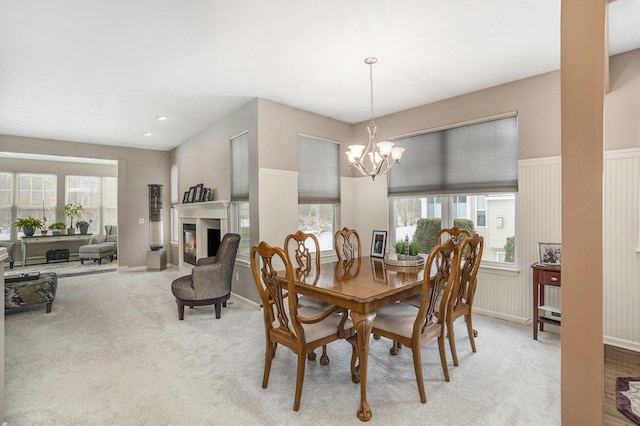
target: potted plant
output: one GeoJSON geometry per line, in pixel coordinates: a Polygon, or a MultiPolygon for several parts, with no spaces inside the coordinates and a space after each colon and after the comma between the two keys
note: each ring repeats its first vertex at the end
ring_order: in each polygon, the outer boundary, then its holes
{"type": "Polygon", "coordinates": [[[81,205],[79,205],[70,203],[65,205],[64,208],[66,216],[70,218],[70,226],[67,230],[68,234],[75,234],[75,229],[73,223],[74,218],[78,216],[85,211],[81,205]]]}
{"type": "Polygon", "coordinates": [[[43,222],[39,219],[30,216],[27,218],[19,218],[14,224],[15,227],[22,230],[25,236],[32,236],[35,232],[43,227],[43,222]]]}
{"type": "Polygon", "coordinates": [[[89,226],[91,221],[88,222],[84,220],[78,220],[76,223],[76,227],[80,229],[80,233],[83,234],[87,234],[89,226]]]}
{"type": "Polygon", "coordinates": [[[66,226],[63,222],[55,222],[49,226],[49,229],[52,231],[53,235],[61,235],[64,230],[66,226]]]}

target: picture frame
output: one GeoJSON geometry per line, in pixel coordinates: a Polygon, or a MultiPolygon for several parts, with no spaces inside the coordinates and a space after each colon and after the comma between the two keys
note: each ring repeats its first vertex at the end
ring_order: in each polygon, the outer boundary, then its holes
{"type": "Polygon", "coordinates": [[[187,203],[193,203],[196,190],[196,186],[192,186],[189,191],[187,203]]]}
{"type": "Polygon", "coordinates": [[[211,188],[207,188],[205,194],[205,196],[203,201],[212,201],[212,190],[211,188]]]}
{"type": "Polygon", "coordinates": [[[189,195],[189,191],[185,191],[184,193],[182,202],[183,204],[188,203],[189,195]]]}
{"type": "Polygon", "coordinates": [[[203,184],[202,183],[195,185],[195,189],[194,202],[200,202],[203,188],[203,184]]]}
{"type": "Polygon", "coordinates": [[[372,235],[371,252],[370,257],[379,257],[383,258],[385,254],[386,243],[387,235],[387,231],[374,230],[372,235]]]}
{"type": "Polygon", "coordinates": [[[208,188],[203,188],[201,193],[200,202],[204,202],[208,201],[207,196],[207,191],[210,189],[208,188]]]}
{"type": "Polygon", "coordinates": [[[538,263],[548,265],[561,265],[562,253],[561,248],[561,244],[557,243],[539,242],[538,245],[539,260],[538,263]]]}

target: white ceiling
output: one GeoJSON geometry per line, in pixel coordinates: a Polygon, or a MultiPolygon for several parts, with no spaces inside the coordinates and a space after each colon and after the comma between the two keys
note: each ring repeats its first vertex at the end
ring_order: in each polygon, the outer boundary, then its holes
{"type": "MultiPolygon", "coordinates": [[[[375,115],[379,116],[496,85],[559,69],[560,47],[560,0],[269,0],[109,0],[0,0],[0,134],[164,150],[169,150],[258,97],[352,123],[369,119],[369,70],[363,58],[374,55],[380,60],[374,67],[375,115]],[[168,121],[157,121],[157,115],[168,115],[168,121]]],[[[617,0],[609,5],[611,55],[640,48],[640,0],[617,0]]]]}

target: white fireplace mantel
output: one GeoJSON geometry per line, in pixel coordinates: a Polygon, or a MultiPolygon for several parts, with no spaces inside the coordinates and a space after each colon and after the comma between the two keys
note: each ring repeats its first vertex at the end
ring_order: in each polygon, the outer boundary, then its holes
{"type": "Polygon", "coordinates": [[[189,269],[194,267],[184,261],[184,235],[182,231],[183,224],[187,223],[196,225],[196,233],[198,240],[196,245],[197,259],[207,256],[206,230],[212,227],[212,221],[219,221],[220,235],[223,236],[228,232],[229,226],[229,209],[230,201],[225,200],[223,201],[212,201],[195,203],[179,204],[171,206],[178,211],[179,227],[179,267],[189,269]]]}

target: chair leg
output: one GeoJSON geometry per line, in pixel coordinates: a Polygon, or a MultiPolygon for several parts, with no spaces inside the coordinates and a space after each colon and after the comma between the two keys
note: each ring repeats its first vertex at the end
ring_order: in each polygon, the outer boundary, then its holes
{"type": "Polygon", "coordinates": [[[393,341],[392,347],[390,349],[390,354],[394,356],[396,356],[398,353],[402,345],[401,343],[397,341],[393,341]]]}
{"type": "Polygon", "coordinates": [[[315,352],[311,352],[307,355],[307,359],[310,361],[314,361],[316,360],[316,356],[315,352]]]}
{"type": "Polygon", "coordinates": [[[465,319],[467,327],[469,337],[472,350],[472,352],[476,353],[475,339],[473,338],[477,336],[477,331],[473,329],[471,313],[465,315],[465,319]]]}
{"type": "Polygon", "coordinates": [[[328,365],[330,361],[326,351],[326,345],[323,345],[322,348],[322,354],[320,360],[320,364],[323,365],[328,365]]]}
{"type": "Polygon", "coordinates": [[[305,370],[306,358],[303,353],[298,353],[298,363],[296,379],[296,388],[295,393],[294,406],[293,410],[297,412],[299,409],[302,389],[303,385],[304,375],[305,370]]]}
{"type": "Polygon", "coordinates": [[[441,334],[438,338],[438,343],[441,362],[445,379],[445,381],[449,382],[450,380],[449,375],[446,358],[445,347],[444,334],[441,334]]]}
{"type": "Polygon", "coordinates": [[[263,376],[263,380],[262,387],[267,388],[270,372],[272,360],[275,355],[275,350],[276,344],[272,344],[267,337],[265,356],[265,364],[263,376]]]}
{"type": "Polygon", "coordinates": [[[183,301],[179,299],[176,299],[177,306],[178,312],[179,320],[183,320],[184,318],[184,306],[185,306],[183,301]]]}
{"type": "Polygon", "coordinates": [[[413,357],[415,374],[418,388],[421,402],[424,403],[427,401],[424,386],[424,381],[422,368],[421,361],[421,348],[414,345],[412,348],[413,357]]]}
{"type": "Polygon", "coordinates": [[[458,361],[455,340],[455,336],[454,332],[453,319],[447,319],[446,325],[449,343],[452,355],[454,366],[459,366],[458,361]]]}
{"type": "Polygon", "coordinates": [[[217,298],[215,302],[215,311],[216,319],[220,319],[221,315],[222,303],[220,298],[217,298]]]}

